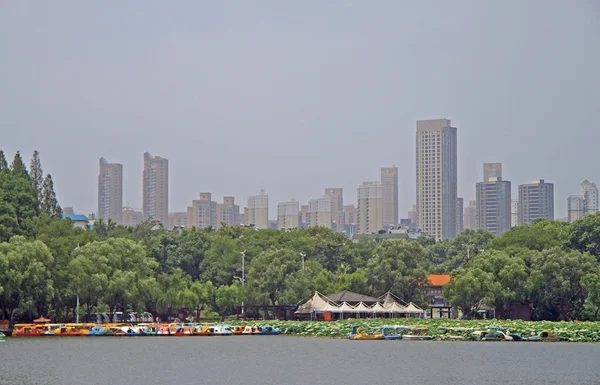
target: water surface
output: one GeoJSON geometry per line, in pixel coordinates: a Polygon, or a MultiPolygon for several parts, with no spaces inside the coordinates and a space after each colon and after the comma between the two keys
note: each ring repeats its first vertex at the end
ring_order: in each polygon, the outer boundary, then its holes
{"type": "Polygon", "coordinates": [[[361,384],[409,384],[431,385],[460,384],[600,384],[600,344],[547,343],[398,341],[356,341],[280,336],[230,336],[226,337],[137,337],[11,338],[0,344],[0,385],[146,384],[226,384],[230,385],[269,384],[361,384]]]}

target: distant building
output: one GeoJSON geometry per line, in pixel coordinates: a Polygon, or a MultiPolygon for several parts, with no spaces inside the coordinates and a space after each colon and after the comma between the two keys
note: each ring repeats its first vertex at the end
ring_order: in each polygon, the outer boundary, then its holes
{"type": "Polygon", "coordinates": [[[417,206],[415,205],[413,205],[411,210],[408,211],[408,219],[410,219],[411,223],[415,224],[418,228],[418,215],[417,206]]]}
{"type": "Polygon", "coordinates": [[[176,227],[187,227],[187,212],[173,212],[168,214],[168,229],[171,230],[175,228],[176,227]]]}
{"type": "Polygon", "coordinates": [[[235,198],[231,196],[225,196],[223,199],[223,203],[217,203],[217,228],[218,230],[223,222],[227,226],[234,226],[239,225],[243,222],[240,222],[240,213],[239,206],[235,204],[235,198]]]}
{"type": "Polygon", "coordinates": [[[463,208],[464,204],[463,199],[464,198],[460,197],[458,198],[457,199],[457,206],[456,213],[457,211],[456,222],[456,233],[457,235],[463,232],[464,228],[463,217],[463,208]]]}
{"type": "Polygon", "coordinates": [[[121,215],[122,219],[122,225],[130,227],[136,226],[144,221],[143,213],[139,210],[135,210],[129,207],[124,207],[121,215]]]}
{"type": "Polygon", "coordinates": [[[368,233],[354,234],[351,238],[355,241],[359,241],[363,239],[367,239],[372,240],[378,243],[385,241],[406,240],[414,240],[419,238],[425,236],[425,234],[419,231],[412,231],[407,228],[400,227],[388,230],[381,230],[375,233],[368,233]]]}
{"type": "Polygon", "coordinates": [[[476,200],[470,200],[468,206],[464,208],[464,215],[463,219],[464,225],[463,229],[477,229],[477,209],[476,200]]]}
{"type": "Polygon", "coordinates": [[[143,186],[143,214],[146,219],[150,218],[163,224],[168,224],[168,160],[157,156],[153,156],[147,152],[144,155],[143,186]]]}
{"type": "Polygon", "coordinates": [[[357,224],[358,222],[358,218],[357,220],[358,214],[358,209],[353,205],[345,205],[344,208],[344,218],[345,224],[357,224]]]}
{"type": "Polygon", "coordinates": [[[269,220],[268,223],[268,229],[272,230],[276,230],[278,229],[278,225],[277,220],[269,220]]]}
{"type": "Polygon", "coordinates": [[[358,217],[359,233],[366,234],[377,232],[383,228],[383,187],[380,182],[374,181],[376,182],[365,182],[357,188],[358,206],[358,217]]]}
{"type": "Polygon", "coordinates": [[[581,183],[579,195],[572,195],[568,197],[568,219],[570,223],[584,217],[598,212],[599,201],[598,189],[595,183],[590,182],[586,179],[581,183]]]}
{"type": "Polygon", "coordinates": [[[313,199],[309,200],[309,210],[310,226],[312,227],[316,226],[325,227],[332,230],[333,216],[333,201],[332,196],[328,195],[321,198],[313,199]]]}
{"type": "Polygon", "coordinates": [[[123,207],[123,165],[118,163],[110,163],[104,158],[99,158],[98,190],[98,218],[102,219],[106,222],[110,219],[118,224],[122,224],[121,215],[123,207]]]}
{"type": "Polygon", "coordinates": [[[554,192],[552,183],[547,183],[542,179],[540,179],[528,184],[519,185],[519,224],[527,224],[532,222],[537,219],[545,219],[554,220],[554,192]]]}
{"type": "Polygon", "coordinates": [[[187,223],[188,227],[206,228],[209,227],[217,228],[217,203],[212,200],[212,194],[208,192],[200,192],[200,199],[192,201],[192,206],[187,208],[187,223]]]}
{"type": "Polygon", "coordinates": [[[451,126],[450,119],[436,119],[434,120],[417,120],[416,151],[416,188],[418,219],[418,225],[424,232],[438,240],[443,239],[452,239],[456,236],[457,180],[457,128],[451,126]]]}
{"type": "Polygon", "coordinates": [[[491,232],[497,236],[511,229],[511,182],[502,180],[502,167],[501,163],[484,163],[484,182],[480,182],[476,184],[476,202],[477,208],[476,212],[477,224],[477,228],[484,229],[491,232]]]}
{"type": "Polygon", "coordinates": [[[253,224],[256,228],[263,229],[269,229],[268,208],[268,196],[263,189],[260,193],[260,195],[248,197],[248,224],[253,224]]]}
{"type": "Polygon", "coordinates": [[[519,217],[518,213],[519,207],[519,201],[518,199],[515,199],[511,200],[511,227],[515,227],[519,225],[519,217]]]}
{"type": "Polygon", "coordinates": [[[398,193],[398,169],[395,165],[391,167],[385,167],[381,168],[381,179],[383,203],[383,227],[386,228],[396,227],[398,224],[398,216],[399,208],[398,202],[399,198],[398,193]]]}
{"type": "Polygon", "coordinates": [[[326,188],[324,193],[324,197],[328,197],[331,199],[332,209],[332,223],[331,227],[332,231],[337,232],[343,232],[344,228],[343,226],[345,222],[344,216],[343,193],[343,188],[326,188]]]}
{"type": "Polygon", "coordinates": [[[73,207],[62,207],[63,216],[66,215],[73,215],[74,213],[73,207]]]}
{"type": "Polygon", "coordinates": [[[310,226],[310,205],[301,205],[300,208],[300,218],[299,227],[304,228],[306,228],[310,226]]]}
{"type": "Polygon", "coordinates": [[[63,214],[62,218],[64,219],[68,218],[69,219],[73,222],[73,226],[76,227],[86,229],[88,225],[89,221],[88,217],[84,215],[80,214],[63,214]]]}
{"type": "Polygon", "coordinates": [[[291,229],[299,227],[299,203],[296,199],[292,199],[288,202],[283,202],[278,204],[278,215],[277,217],[278,229],[291,229]]]}

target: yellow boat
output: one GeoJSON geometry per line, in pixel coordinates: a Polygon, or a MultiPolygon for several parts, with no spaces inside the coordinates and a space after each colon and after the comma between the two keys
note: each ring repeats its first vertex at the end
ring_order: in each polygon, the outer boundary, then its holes
{"type": "Polygon", "coordinates": [[[382,332],[381,328],[370,328],[367,333],[363,331],[367,330],[362,326],[354,326],[351,334],[349,334],[347,338],[351,340],[381,340],[385,338],[382,332]]]}

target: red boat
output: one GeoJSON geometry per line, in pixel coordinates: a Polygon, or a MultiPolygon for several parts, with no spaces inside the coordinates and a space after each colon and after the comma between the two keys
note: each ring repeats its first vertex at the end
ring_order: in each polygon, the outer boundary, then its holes
{"type": "Polygon", "coordinates": [[[38,326],[30,324],[15,324],[15,330],[12,335],[20,337],[32,337],[43,336],[46,331],[43,326],[38,326]]]}

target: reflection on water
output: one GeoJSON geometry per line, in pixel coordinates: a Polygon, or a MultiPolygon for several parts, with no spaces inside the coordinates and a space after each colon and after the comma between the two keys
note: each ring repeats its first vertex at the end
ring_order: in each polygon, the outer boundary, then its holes
{"type": "Polygon", "coordinates": [[[225,384],[230,385],[245,384],[418,384],[425,385],[464,384],[600,384],[600,344],[548,343],[374,341],[356,341],[276,336],[230,336],[226,337],[138,337],[11,338],[0,345],[0,385],[141,384],[225,384]]]}

